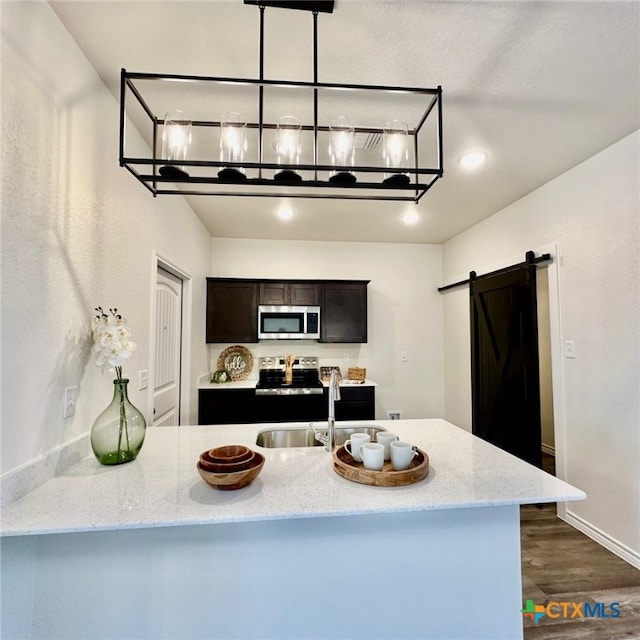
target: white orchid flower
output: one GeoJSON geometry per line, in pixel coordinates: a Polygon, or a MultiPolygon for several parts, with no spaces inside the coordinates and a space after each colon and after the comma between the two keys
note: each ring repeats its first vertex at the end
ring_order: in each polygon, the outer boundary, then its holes
{"type": "Polygon", "coordinates": [[[112,367],[109,371],[115,370],[118,378],[122,379],[122,366],[136,348],[136,343],[130,340],[131,332],[121,315],[117,313],[117,309],[109,309],[109,315],[104,312],[100,306],[95,310],[99,313],[92,318],[91,325],[95,344],[94,348],[97,354],[96,365],[103,368],[108,362],[112,367]]]}

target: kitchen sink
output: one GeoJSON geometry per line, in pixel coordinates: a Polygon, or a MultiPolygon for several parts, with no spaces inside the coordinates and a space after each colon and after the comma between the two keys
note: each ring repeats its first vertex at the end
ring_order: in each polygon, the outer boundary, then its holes
{"type": "MultiPolygon", "coordinates": [[[[266,448],[278,448],[301,447],[324,446],[321,442],[316,440],[314,430],[310,427],[304,428],[300,427],[290,428],[283,427],[262,430],[257,434],[256,445],[266,448]]],[[[354,432],[363,432],[369,434],[374,441],[377,432],[386,431],[385,428],[375,425],[361,425],[354,424],[347,426],[335,426],[335,446],[341,446],[354,432]]],[[[327,430],[326,426],[321,427],[315,426],[316,432],[326,434],[327,430]]]]}

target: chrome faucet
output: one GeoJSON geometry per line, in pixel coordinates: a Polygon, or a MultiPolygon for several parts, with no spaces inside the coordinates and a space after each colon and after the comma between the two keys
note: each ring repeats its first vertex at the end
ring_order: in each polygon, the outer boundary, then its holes
{"type": "Polygon", "coordinates": [[[328,423],[327,440],[325,443],[325,449],[330,452],[332,452],[335,445],[335,402],[341,400],[338,374],[336,370],[332,369],[329,383],[328,400],[328,423]]]}
{"type": "Polygon", "coordinates": [[[341,400],[339,384],[339,374],[334,368],[331,373],[328,389],[328,428],[326,434],[318,432],[313,424],[310,424],[310,428],[314,431],[315,439],[325,445],[325,449],[332,454],[335,444],[335,402],[341,400]]]}

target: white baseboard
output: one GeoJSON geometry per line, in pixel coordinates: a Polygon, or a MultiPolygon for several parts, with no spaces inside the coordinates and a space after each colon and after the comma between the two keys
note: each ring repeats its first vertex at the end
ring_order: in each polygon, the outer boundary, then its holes
{"type": "Polygon", "coordinates": [[[573,513],[567,509],[562,516],[559,511],[558,516],[566,522],[598,543],[602,546],[636,568],[640,570],[640,552],[635,551],[625,545],[573,513]]]}
{"type": "Polygon", "coordinates": [[[542,443],[542,451],[547,454],[555,456],[555,448],[546,444],[542,443]]]}
{"type": "Polygon", "coordinates": [[[36,458],[0,476],[0,506],[4,506],[22,497],[55,476],[81,460],[91,452],[89,431],[69,441],[58,446],[36,458]]]}

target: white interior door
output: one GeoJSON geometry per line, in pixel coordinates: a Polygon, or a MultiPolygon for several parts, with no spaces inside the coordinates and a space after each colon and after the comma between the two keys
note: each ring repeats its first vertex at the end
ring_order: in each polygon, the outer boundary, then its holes
{"type": "Polygon", "coordinates": [[[182,314],[183,280],[158,266],[156,290],[155,346],[154,397],[153,426],[174,426],[180,424],[181,353],[182,333],[182,314]]]}

